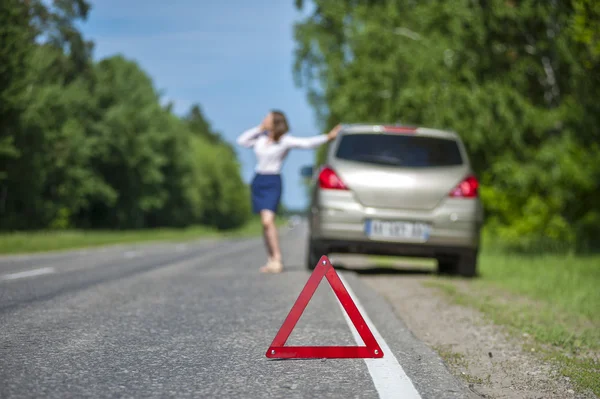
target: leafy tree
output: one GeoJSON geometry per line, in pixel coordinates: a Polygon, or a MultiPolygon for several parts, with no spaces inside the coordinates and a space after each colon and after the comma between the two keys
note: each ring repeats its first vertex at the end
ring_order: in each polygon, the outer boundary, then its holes
{"type": "Polygon", "coordinates": [[[188,114],[185,118],[186,121],[190,130],[197,135],[204,138],[213,143],[217,143],[221,141],[221,139],[219,135],[213,132],[209,123],[206,119],[201,109],[200,105],[194,104],[191,108],[188,114]]]}
{"type": "Polygon", "coordinates": [[[168,194],[163,188],[164,177],[162,170],[166,160],[162,151],[166,135],[164,131],[160,131],[161,121],[166,115],[160,106],[159,99],[150,79],[134,62],[125,60],[121,55],[102,60],[97,66],[94,94],[102,115],[95,127],[92,138],[96,143],[96,152],[93,162],[94,167],[104,180],[118,195],[115,206],[107,220],[112,219],[111,225],[118,227],[129,227],[140,228],[145,227],[145,214],[162,207],[168,194]]]}
{"type": "Polygon", "coordinates": [[[573,36],[575,40],[585,45],[589,51],[590,60],[583,65],[587,68],[593,67],[593,62],[597,62],[600,55],[600,3],[593,0],[575,0],[573,3],[575,14],[572,21],[573,36]]]}
{"type": "Polygon", "coordinates": [[[187,128],[186,123],[170,113],[162,122],[161,130],[170,133],[166,136],[162,149],[165,159],[162,170],[164,176],[163,187],[168,194],[166,201],[161,208],[152,213],[149,218],[149,227],[163,226],[184,227],[201,221],[206,203],[206,194],[209,177],[202,172],[200,165],[203,161],[196,158],[196,154],[193,148],[195,140],[194,134],[187,128]]]}
{"type": "MultiPolygon", "coordinates": [[[[295,27],[297,45],[295,71],[298,83],[307,87],[309,99],[326,129],[339,122],[401,122],[455,130],[463,137],[482,183],[482,197],[494,231],[515,249],[532,249],[544,243],[566,243],[567,248],[598,245],[597,222],[600,210],[597,161],[599,130],[597,59],[594,52],[597,38],[593,23],[597,18],[597,10],[588,1],[543,1],[465,0],[414,2],[404,0],[331,2],[314,0],[315,12],[295,27]]],[[[317,164],[323,161],[324,149],[318,153],[317,164]]]]}
{"type": "Polygon", "coordinates": [[[242,180],[238,160],[232,161],[230,150],[224,146],[207,146],[200,140],[196,140],[194,144],[196,157],[202,174],[208,177],[207,188],[204,192],[206,196],[205,207],[202,219],[203,224],[209,225],[221,229],[227,229],[240,226],[247,221],[250,213],[250,203],[249,190],[242,180]]]}
{"type": "Polygon", "coordinates": [[[201,109],[200,105],[194,104],[191,108],[188,114],[184,119],[188,124],[189,129],[195,134],[206,139],[209,143],[222,145],[230,149],[230,152],[235,155],[235,151],[232,145],[224,140],[219,132],[214,131],[211,125],[207,120],[201,109]]]}
{"type": "Polygon", "coordinates": [[[242,182],[238,163],[232,148],[208,124],[199,105],[194,106],[187,118],[176,117],[169,106],[163,107],[150,78],[136,63],[121,56],[110,57],[96,63],[91,60],[92,43],[85,40],[76,27],[76,22],[87,18],[90,8],[89,3],[83,0],[27,1],[8,0],[0,5],[2,44],[0,49],[0,158],[2,167],[0,178],[0,229],[118,228],[122,229],[167,226],[182,227],[202,222],[222,229],[237,227],[246,222],[249,215],[247,187],[242,182]]]}
{"type": "MultiPolygon", "coordinates": [[[[5,165],[9,158],[13,158],[19,155],[18,149],[14,146],[15,134],[18,129],[20,115],[26,106],[24,94],[30,82],[30,75],[27,67],[30,55],[33,50],[31,26],[27,8],[24,3],[18,0],[7,0],[0,3],[0,166],[0,182],[8,177],[5,165]]],[[[7,189],[3,187],[0,197],[0,215],[3,208],[7,189]]]]}
{"type": "Polygon", "coordinates": [[[36,37],[45,43],[60,49],[66,56],[59,62],[55,62],[48,71],[60,76],[66,83],[83,73],[91,73],[91,56],[93,48],[93,43],[84,39],[76,25],[76,21],[86,21],[91,9],[90,1],[83,0],[54,0],[50,1],[36,0],[28,0],[32,20],[36,37]]]}

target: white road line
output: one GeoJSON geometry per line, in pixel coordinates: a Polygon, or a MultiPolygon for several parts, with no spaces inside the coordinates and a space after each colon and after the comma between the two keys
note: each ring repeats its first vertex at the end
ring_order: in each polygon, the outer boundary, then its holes
{"type": "MultiPolygon", "coordinates": [[[[256,247],[256,243],[252,241],[250,242],[242,242],[238,244],[224,248],[222,251],[216,251],[212,250],[208,253],[184,261],[172,263],[165,263],[165,267],[171,267],[189,263],[190,261],[195,262],[201,261],[238,252],[256,247]]],[[[0,275],[0,281],[6,281],[57,273],[61,272],[53,267],[44,267],[15,273],[0,275]]],[[[124,258],[130,259],[145,254],[141,251],[128,251],[122,254],[124,258]]],[[[65,271],[83,271],[86,269],[73,269],[65,271]]]]}
{"type": "Polygon", "coordinates": [[[15,273],[7,274],[0,276],[0,280],[14,280],[18,279],[31,277],[54,273],[57,271],[52,267],[46,267],[42,268],[30,270],[15,273]]]}
{"type": "MultiPolygon", "coordinates": [[[[383,358],[375,359],[364,359],[380,398],[385,399],[397,398],[408,399],[421,399],[420,395],[405,372],[389,347],[366,313],[360,302],[343,276],[340,273],[339,276],[355,304],[380,346],[384,354],[383,358]]],[[[347,323],[353,335],[357,345],[365,345],[339,301],[337,302],[341,309],[347,323]]]]}

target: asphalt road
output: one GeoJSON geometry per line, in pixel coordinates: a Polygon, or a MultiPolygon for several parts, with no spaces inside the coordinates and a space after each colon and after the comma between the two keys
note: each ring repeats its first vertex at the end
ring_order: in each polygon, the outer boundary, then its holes
{"type": "MultiPolygon", "coordinates": [[[[438,357],[410,333],[385,300],[368,287],[351,271],[338,271],[385,353],[383,359],[336,359],[274,360],[265,358],[266,351],[310,275],[304,267],[305,227],[301,225],[281,234],[287,271],[279,275],[263,275],[257,272],[265,257],[261,239],[249,239],[119,247],[45,255],[8,257],[0,258],[0,398],[130,397],[261,398],[467,398],[471,395],[446,369],[438,357]]],[[[326,281],[322,282],[288,341],[287,345],[355,345],[357,341],[343,311],[326,281]]]]}

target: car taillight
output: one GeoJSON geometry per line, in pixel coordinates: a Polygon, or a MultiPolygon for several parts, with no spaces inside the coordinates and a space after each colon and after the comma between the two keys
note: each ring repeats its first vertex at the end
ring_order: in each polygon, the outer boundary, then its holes
{"type": "Polygon", "coordinates": [[[321,171],[318,178],[319,180],[319,187],[322,189],[345,190],[348,188],[345,185],[335,172],[334,170],[329,167],[324,167],[321,171]]]}
{"type": "Polygon", "coordinates": [[[455,187],[450,193],[450,197],[461,198],[476,198],[478,195],[478,190],[479,184],[477,179],[473,176],[468,176],[455,187]]]}
{"type": "Polygon", "coordinates": [[[398,126],[383,126],[383,131],[387,133],[416,133],[416,128],[412,127],[398,126]]]}

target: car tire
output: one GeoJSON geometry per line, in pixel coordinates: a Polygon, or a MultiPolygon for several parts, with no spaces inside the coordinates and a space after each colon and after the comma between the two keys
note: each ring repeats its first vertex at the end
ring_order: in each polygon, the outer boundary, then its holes
{"type": "Polygon", "coordinates": [[[438,273],[444,275],[458,275],[462,277],[476,277],[478,249],[470,251],[467,251],[456,257],[446,257],[438,258],[438,273]]]}
{"type": "Polygon", "coordinates": [[[322,248],[313,241],[309,239],[307,253],[307,263],[306,265],[308,270],[314,270],[316,267],[320,259],[326,253],[323,253],[322,248]]]}
{"type": "Polygon", "coordinates": [[[443,275],[455,275],[457,272],[457,262],[454,260],[446,258],[441,258],[439,259],[438,260],[438,274],[443,275]]]}
{"type": "Polygon", "coordinates": [[[475,277],[477,273],[478,250],[477,250],[467,252],[460,256],[457,266],[457,271],[460,276],[465,277],[475,277]]]}

